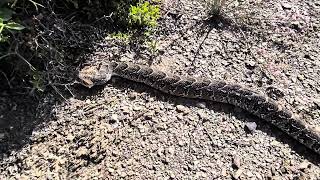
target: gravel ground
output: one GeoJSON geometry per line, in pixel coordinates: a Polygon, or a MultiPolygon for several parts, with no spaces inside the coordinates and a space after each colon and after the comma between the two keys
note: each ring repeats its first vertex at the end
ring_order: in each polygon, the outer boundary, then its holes
{"type": "MultiPolygon", "coordinates": [[[[27,106],[22,100],[30,101],[26,97],[20,98],[21,104],[14,102],[18,99],[1,96],[1,122],[6,122],[10,119],[17,119],[17,124],[12,123],[0,132],[1,148],[0,179],[19,179],[26,178],[68,179],[77,178],[86,179],[99,178],[122,179],[285,179],[320,179],[320,157],[274,127],[236,107],[218,103],[180,98],[164,94],[145,86],[115,77],[109,84],[89,90],[81,87],[73,89],[74,97],[50,107],[50,112],[40,107],[27,106]],[[53,117],[48,120],[34,120],[36,110],[45,117],[53,117]],[[21,120],[14,116],[14,113],[27,114],[21,120]]],[[[123,61],[147,64],[164,71],[182,75],[220,79],[233,83],[238,83],[278,98],[279,103],[285,104],[312,125],[320,127],[320,56],[318,52],[320,48],[320,3],[316,1],[244,1],[239,5],[230,3],[220,18],[208,19],[205,2],[183,0],[179,1],[165,0],[163,7],[163,14],[157,34],[158,53],[155,57],[143,50],[137,51],[121,48],[109,39],[101,43],[91,61],[117,59],[123,61]]],[[[47,104],[54,100],[50,97],[40,102],[47,104]]]]}

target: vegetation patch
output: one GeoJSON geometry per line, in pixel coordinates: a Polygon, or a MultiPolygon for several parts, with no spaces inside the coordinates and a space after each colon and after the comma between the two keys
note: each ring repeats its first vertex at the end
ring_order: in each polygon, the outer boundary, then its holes
{"type": "Polygon", "coordinates": [[[0,8],[0,42],[5,42],[9,38],[8,32],[10,32],[10,30],[19,31],[23,30],[25,27],[20,24],[16,23],[17,22],[12,21],[12,17],[13,11],[7,8],[0,8]]]}
{"type": "Polygon", "coordinates": [[[153,5],[151,4],[147,1],[143,2],[140,2],[136,5],[131,5],[129,12],[129,22],[131,26],[146,27],[148,27],[152,28],[157,26],[157,20],[159,19],[160,15],[160,10],[158,5],[153,5]]]}
{"type": "Polygon", "coordinates": [[[112,0],[108,1],[102,0],[53,0],[49,1],[43,0],[8,0],[0,2],[0,82],[6,82],[7,86],[2,86],[1,89],[13,89],[11,88],[27,89],[26,93],[35,92],[42,92],[51,88],[58,93],[61,89],[68,89],[68,87],[74,80],[75,73],[77,68],[84,60],[86,55],[93,51],[98,41],[102,41],[106,35],[129,44],[138,43],[148,44],[155,49],[152,39],[152,35],[157,25],[157,21],[160,16],[160,11],[159,2],[140,0],[112,0]]]}

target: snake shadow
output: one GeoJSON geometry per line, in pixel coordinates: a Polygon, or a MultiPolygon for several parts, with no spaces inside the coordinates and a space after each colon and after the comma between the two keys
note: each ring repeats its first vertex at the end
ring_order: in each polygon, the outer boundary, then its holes
{"type": "MultiPolygon", "coordinates": [[[[246,122],[255,122],[257,125],[257,130],[260,130],[264,132],[269,136],[274,137],[278,141],[285,144],[289,145],[291,149],[304,158],[316,165],[320,165],[320,156],[316,153],[303,145],[276,127],[270,124],[262,119],[255,116],[244,110],[240,113],[235,111],[235,106],[223,103],[201,100],[202,102],[206,102],[206,108],[207,108],[216,112],[222,112],[234,116],[239,120],[246,122]]],[[[123,78],[118,77],[114,77],[107,83],[115,88],[121,90],[126,89],[130,89],[136,92],[141,93],[147,93],[154,98],[159,101],[166,101],[176,105],[179,104],[189,107],[196,107],[199,100],[189,98],[185,98],[167,94],[148,86],[141,83],[134,82],[123,78]]],[[[75,98],[84,99],[89,96],[93,96],[99,93],[104,89],[105,85],[96,86],[91,89],[84,88],[79,84],[76,88],[78,93],[74,95],[77,97],[75,98]]]]}

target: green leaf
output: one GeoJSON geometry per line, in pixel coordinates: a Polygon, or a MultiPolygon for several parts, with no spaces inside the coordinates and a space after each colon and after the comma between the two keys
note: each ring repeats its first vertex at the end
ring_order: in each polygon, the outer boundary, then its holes
{"type": "Polygon", "coordinates": [[[13,12],[13,11],[7,8],[0,8],[0,17],[3,21],[7,21],[11,19],[13,12]]]}
{"type": "Polygon", "coordinates": [[[1,33],[0,36],[0,43],[6,42],[8,40],[8,36],[3,36],[1,33]]]}
{"type": "Polygon", "coordinates": [[[17,23],[13,22],[10,22],[6,24],[5,27],[9,29],[16,30],[18,30],[19,31],[24,29],[25,27],[17,23]]]}

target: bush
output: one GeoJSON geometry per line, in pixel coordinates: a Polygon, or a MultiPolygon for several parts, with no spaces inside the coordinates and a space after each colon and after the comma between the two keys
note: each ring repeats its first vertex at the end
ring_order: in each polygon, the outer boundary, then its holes
{"type": "Polygon", "coordinates": [[[20,31],[24,29],[24,26],[21,25],[13,21],[12,22],[12,17],[13,11],[9,9],[4,7],[0,7],[0,42],[4,42],[8,40],[9,35],[5,35],[7,34],[12,30],[20,31]]]}
{"type": "Polygon", "coordinates": [[[159,6],[155,5],[152,5],[147,1],[143,2],[139,2],[136,6],[132,5],[130,8],[129,13],[129,23],[131,26],[146,27],[150,27],[152,28],[157,26],[157,20],[159,19],[160,15],[160,11],[159,6]]]}
{"type": "MultiPolygon", "coordinates": [[[[95,49],[97,42],[103,39],[107,33],[118,39],[127,43],[139,44],[133,37],[140,36],[142,31],[142,41],[146,37],[150,37],[153,28],[157,26],[157,21],[160,16],[160,10],[158,5],[155,5],[155,1],[137,0],[27,0],[0,0],[0,42],[0,75],[0,81],[3,80],[7,81],[8,86],[2,86],[0,89],[23,87],[22,89],[30,89],[39,91],[43,91],[49,88],[58,91],[59,87],[63,89],[74,81],[74,72],[84,56],[91,52],[95,49]],[[116,31],[121,33],[112,33],[116,31]],[[20,31],[25,28],[25,31],[20,31]]],[[[156,52],[156,43],[150,40],[148,47],[156,52]]]]}

